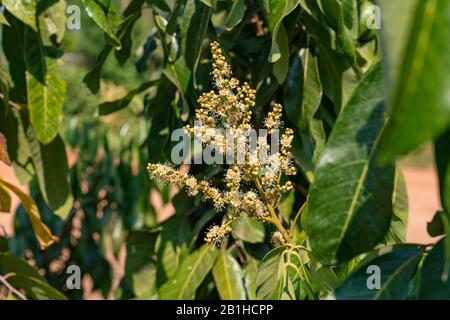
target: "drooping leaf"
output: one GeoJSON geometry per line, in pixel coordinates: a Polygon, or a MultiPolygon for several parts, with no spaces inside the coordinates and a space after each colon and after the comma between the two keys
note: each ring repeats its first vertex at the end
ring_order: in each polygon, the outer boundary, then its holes
{"type": "Polygon", "coordinates": [[[11,198],[7,188],[4,186],[0,184],[0,212],[10,212],[11,206],[11,198]]]}
{"type": "Polygon", "coordinates": [[[370,250],[380,241],[388,230],[392,214],[392,194],[394,169],[392,165],[384,167],[379,165],[376,160],[378,143],[385,121],[383,86],[380,65],[376,65],[368,74],[360,84],[338,118],[328,141],[327,145],[318,162],[315,173],[315,180],[310,192],[307,222],[307,232],[310,238],[312,250],[320,261],[327,264],[343,260],[348,260],[360,253],[370,250]]]}
{"type": "Polygon", "coordinates": [[[42,221],[36,204],[32,198],[31,198],[18,188],[11,184],[1,179],[0,180],[0,184],[2,187],[2,189],[7,188],[14,193],[15,193],[20,200],[26,212],[35,232],[36,238],[38,239],[41,249],[44,250],[46,249],[58,240],[58,238],[54,236],[50,230],[42,221]]]}
{"type": "Polygon", "coordinates": [[[210,7],[199,1],[191,0],[187,0],[182,20],[180,26],[182,42],[182,52],[186,62],[186,64],[194,75],[196,72],[197,67],[201,54],[202,46],[212,11],[210,7]]]}
{"type": "Polygon", "coordinates": [[[35,300],[67,300],[67,297],[51,286],[47,282],[31,277],[26,276],[19,274],[15,274],[7,278],[9,283],[16,288],[22,289],[35,300]]]}
{"type": "Polygon", "coordinates": [[[256,294],[258,300],[271,300],[276,299],[280,297],[282,293],[283,281],[282,277],[283,275],[283,253],[285,249],[284,247],[279,247],[270,251],[261,261],[260,265],[258,266],[257,281],[257,289],[256,294]]]}
{"type": "Polygon", "coordinates": [[[406,190],[406,185],[404,176],[400,169],[396,170],[395,178],[393,194],[393,214],[391,222],[390,228],[386,236],[387,244],[392,243],[400,243],[405,242],[406,238],[406,234],[408,217],[408,196],[406,190]]]}
{"type": "Polygon", "coordinates": [[[212,270],[215,283],[221,299],[224,300],[245,300],[246,297],[243,282],[243,272],[239,264],[233,256],[223,247],[221,249],[215,264],[212,270]]]}
{"type": "Polygon", "coordinates": [[[284,18],[296,8],[298,4],[298,0],[268,0],[266,9],[268,18],[268,26],[272,36],[272,41],[270,53],[269,58],[269,62],[274,63],[279,60],[284,52],[282,52],[282,44],[278,43],[280,29],[284,18]]]}
{"type": "Polygon", "coordinates": [[[108,12],[109,8],[112,4],[108,1],[102,0],[82,0],[83,4],[87,14],[107,35],[116,49],[121,49],[121,42],[114,32],[112,24],[108,17],[108,12]]]}
{"type": "MultiPolygon", "coordinates": [[[[382,150],[381,155],[382,159],[386,161],[390,160],[413,149],[428,140],[437,137],[446,130],[450,122],[450,101],[448,91],[450,83],[450,74],[441,71],[450,68],[450,44],[448,40],[450,36],[450,2],[443,0],[434,0],[430,1],[419,1],[417,8],[413,26],[403,59],[397,82],[393,84],[395,88],[390,98],[390,105],[392,109],[389,123],[381,141],[382,150]]],[[[391,24],[397,21],[390,21],[391,24]]]]}
{"type": "Polygon", "coordinates": [[[413,275],[422,256],[422,251],[419,247],[413,246],[404,246],[402,247],[387,247],[379,249],[374,255],[375,256],[360,267],[347,279],[345,283],[338,288],[335,293],[336,298],[340,300],[401,300],[406,298],[409,292],[409,285],[413,275]],[[380,287],[376,288],[378,279],[380,287]]]}
{"type": "Polygon", "coordinates": [[[207,245],[203,245],[203,246],[188,256],[183,262],[174,276],[167,281],[159,290],[160,298],[165,300],[170,299],[193,299],[198,288],[207,275],[211,270],[216,260],[218,254],[218,250],[207,245]]]}
{"type": "Polygon", "coordinates": [[[56,72],[56,63],[44,56],[43,45],[38,34],[29,29],[25,29],[25,61],[27,70],[26,77],[28,107],[30,114],[30,120],[37,137],[42,143],[47,144],[51,142],[58,134],[59,128],[63,113],[63,105],[65,100],[66,90],[66,85],[64,81],[59,78],[56,72]]]}
{"type": "Polygon", "coordinates": [[[245,217],[241,217],[233,223],[232,231],[235,238],[240,239],[249,243],[260,243],[264,242],[265,236],[265,229],[263,223],[251,218],[245,217]]]}
{"type": "Polygon", "coordinates": [[[50,143],[46,145],[39,142],[34,135],[30,127],[27,130],[27,139],[40,190],[46,202],[55,213],[63,219],[67,217],[72,206],[73,198],[69,181],[69,172],[66,152],[63,140],[58,136],[50,143]]]}

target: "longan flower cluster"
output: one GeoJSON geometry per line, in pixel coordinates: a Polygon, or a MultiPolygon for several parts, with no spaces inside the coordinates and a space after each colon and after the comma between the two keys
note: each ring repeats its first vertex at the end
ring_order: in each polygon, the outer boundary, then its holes
{"type": "MultiPolygon", "coordinates": [[[[193,126],[187,125],[184,129],[186,134],[199,140],[205,146],[212,146],[217,151],[223,154],[236,156],[224,173],[224,190],[214,187],[207,180],[199,181],[193,176],[178,171],[170,165],[154,164],[148,164],[148,170],[151,177],[166,183],[173,183],[184,186],[191,197],[200,194],[204,200],[212,201],[217,211],[226,211],[222,225],[210,227],[204,239],[208,244],[220,245],[226,237],[232,230],[232,222],[245,215],[275,225],[279,231],[276,235],[276,243],[283,243],[289,240],[289,236],[277,216],[276,209],[282,194],[292,189],[292,183],[282,177],[296,175],[296,169],[291,151],[294,132],[287,128],[281,136],[279,152],[271,154],[267,135],[257,138],[255,151],[248,148],[250,138],[248,132],[253,129],[251,122],[252,114],[251,108],[255,106],[255,90],[247,83],[240,84],[238,80],[232,77],[231,69],[218,43],[214,41],[211,45],[213,71],[211,72],[216,90],[202,94],[198,100],[200,106],[195,112],[195,121],[193,126]],[[246,160],[242,163],[237,161],[239,153],[246,160]],[[229,144],[230,136],[233,143],[229,144]]],[[[272,110],[267,116],[264,122],[264,127],[269,134],[277,133],[283,127],[282,116],[282,105],[274,104],[272,110]]]]}

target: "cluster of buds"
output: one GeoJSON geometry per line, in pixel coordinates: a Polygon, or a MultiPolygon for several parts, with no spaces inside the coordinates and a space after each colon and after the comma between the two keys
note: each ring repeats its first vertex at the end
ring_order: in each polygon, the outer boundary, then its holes
{"type": "MultiPolygon", "coordinates": [[[[222,50],[217,42],[212,42],[211,47],[213,65],[212,76],[217,90],[205,93],[197,100],[200,106],[196,111],[194,126],[186,125],[184,130],[187,135],[196,138],[205,146],[215,147],[216,152],[235,155],[244,153],[245,163],[230,163],[224,175],[226,186],[225,191],[212,186],[207,180],[199,181],[189,174],[179,172],[170,165],[149,164],[148,168],[151,178],[155,178],[165,183],[173,183],[184,186],[190,196],[202,195],[203,199],[212,201],[217,211],[227,210],[222,225],[211,227],[204,238],[207,243],[219,245],[232,229],[232,222],[244,215],[273,224],[279,229],[283,228],[277,217],[276,208],[283,193],[292,190],[292,183],[283,177],[297,174],[291,151],[293,135],[292,129],[286,129],[280,139],[280,151],[273,154],[268,154],[269,147],[266,136],[258,138],[256,150],[252,151],[241,148],[248,145],[248,131],[253,129],[251,122],[252,114],[251,108],[255,106],[255,90],[247,83],[240,84],[238,80],[232,77],[231,69],[223,54],[222,50]],[[228,144],[225,132],[230,133],[234,140],[232,144],[228,144]]],[[[274,103],[273,108],[264,121],[264,128],[271,134],[276,131],[282,129],[282,106],[274,103]]],[[[286,238],[286,232],[280,232],[282,239],[286,238]]],[[[276,243],[284,243],[279,238],[276,243]]]]}

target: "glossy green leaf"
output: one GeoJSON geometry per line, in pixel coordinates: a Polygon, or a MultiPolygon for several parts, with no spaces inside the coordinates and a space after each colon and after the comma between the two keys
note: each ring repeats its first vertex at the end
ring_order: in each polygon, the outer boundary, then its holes
{"type": "Polygon", "coordinates": [[[218,250],[207,245],[203,245],[203,246],[189,255],[183,262],[174,276],[167,281],[159,290],[160,298],[165,300],[170,299],[193,299],[198,288],[207,275],[212,269],[218,254],[218,250]]]}
{"type": "Polygon", "coordinates": [[[51,143],[44,145],[37,140],[30,127],[27,131],[27,139],[40,190],[44,199],[52,210],[64,220],[69,215],[73,202],[73,198],[69,181],[69,172],[66,152],[64,143],[60,136],[57,136],[51,143]]]}
{"type": "Polygon", "coordinates": [[[122,48],[121,47],[121,43],[119,39],[114,32],[114,30],[111,22],[108,18],[108,12],[109,8],[107,8],[113,4],[107,4],[107,1],[101,0],[83,0],[83,4],[87,14],[108,36],[111,40],[113,45],[118,49],[122,48]]]}
{"type": "Polygon", "coordinates": [[[435,143],[435,156],[437,169],[439,177],[441,200],[443,208],[448,212],[450,212],[450,131],[448,131],[438,139],[435,143]]]}
{"type": "Polygon", "coordinates": [[[6,9],[9,12],[24,23],[30,27],[35,31],[37,31],[36,14],[37,0],[2,0],[2,4],[6,9]]]}
{"type": "Polygon", "coordinates": [[[268,26],[272,36],[272,41],[270,53],[269,58],[269,62],[274,63],[279,60],[282,56],[282,54],[287,54],[289,53],[282,49],[285,47],[284,41],[286,40],[285,36],[279,37],[280,30],[282,26],[283,19],[296,8],[298,4],[298,0],[268,0],[266,9],[268,18],[268,26]],[[283,41],[282,43],[279,43],[279,39],[283,41]]]}
{"type": "Polygon", "coordinates": [[[227,19],[225,23],[225,27],[229,30],[233,29],[233,28],[241,22],[244,17],[245,13],[245,1],[243,0],[234,0],[230,11],[227,17],[227,19]]]}
{"type": "Polygon", "coordinates": [[[419,299],[428,300],[450,300],[450,278],[446,276],[444,259],[445,251],[445,239],[443,239],[437,243],[425,259],[425,260],[421,269],[421,277],[420,284],[419,299]]]}
{"type": "Polygon", "coordinates": [[[187,1],[180,26],[182,41],[182,51],[187,65],[194,75],[201,55],[203,40],[205,36],[212,11],[210,7],[203,4],[202,2],[193,0],[187,0],[187,1]]]}
{"type": "Polygon", "coordinates": [[[392,214],[393,166],[381,167],[376,160],[378,143],[385,121],[383,86],[380,64],[370,71],[360,84],[338,118],[328,141],[327,145],[318,162],[315,173],[315,180],[310,192],[307,222],[307,232],[310,238],[312,250],[320,261],[327,264],[350,259],[358,254],[370,250],[380,241],[388,230],[392,214]]]}
{"type": "Polygon", "coordinates": [[[215,283],[221,299],[224,300],[245,300],[246,296],[243,281],[243,272],[239,264],[233,256],[224,247],[220,249],[220,253],[212,270],[213,275],[215,283]]]}
{"type": "Polygon", "coordinates": [[[396,171],[395,178],[393,194],[393,214],[391,222],[390,228],[387,235],[387,243],[401,243],[406,241],[406,236],[408,216],[408,197],[406,187],[405,179],[403,174],[398,168],[396,171]]]}
{"type": "Polygon", "coordinates": [[[8,280],[9,283],[16,288],[22,289],[31,297],[36,300],[67,300],[67,297],[65,296],[47,283],[43,281],[39,280],[35,278],[29,277],[20,274],[16,274],[9,277],[8,280]]]}
{"type": "Polygon", "coordinates": [[[406,298],[409,292],[409,284],[422,256],[422,251],[419,247],[411,246],[405,246],[403,247],[387,247],[379,249],[375,254],[376,257],[368,261],[360,267],[336,290],[335,295],[337,299],[342,300],[401,300],[406,298]],[[380,276],[379,289],[376,286],[376,277],[380,276]]]}
{"type": "Polygon", "coordinates": [[[450,2],[443,0],[432,0],[430,1],[420,1],[418,5],[406,52],[403,56],[403,62],[390,102],[392,109],[389,123],[381,141],[382,150],[381,155],[382,159],[386,161],[394,158],[409,151],[430,139],[435,138],[446,130],[450,122],[450,98],[448,90],[450,83],[450,74],[441,71],[450,68],[450,44],[448,40],[450,36],[450,2]]]}

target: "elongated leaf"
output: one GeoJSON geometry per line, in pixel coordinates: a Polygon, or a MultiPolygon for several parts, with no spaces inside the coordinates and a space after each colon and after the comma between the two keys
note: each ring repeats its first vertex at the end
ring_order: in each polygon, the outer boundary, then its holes
{"type": "Polygon", "coordinates": [[[188,255],[188,242],[190,235],[189,225],[186,220],[186,219],[179,216],[175,216],[164,222],[157,253],[157,267],[158,265],[157,274],[158,285],[163,284],[168,279],[173,277],[179,268],[183,260],[188,255]]]}
{"type": "MultiPolygon", "coordinates": [[[[83,81],[87,86],[92,93],[97,93],[100,88],[100,81],[101,71],[105,62],[114,48],[111,44],[107,43],[99,54],[97,58],[96,63],[94,67],[83,79],[83,81]]],[[[140,16],[140,9],[135,7],[135,2],[131,2],[130,4],[124,12],[124,13],[129,13],[129,16],[124,17],[124,20],[120,24],[116,33],[118,39],[122,40],[130,34],[133,28],[133,27],[140,16]]],[[[120,63],[125,61],[129,53],[126,47],[122,49],[125,51],[116,51],[116,57],[120,63]]]]}
{"type": "Polygon", "coordinates": [[[450,122],[450,100],[448,90],[450,83],[450,74],[442,71],[450,68],[450,44],[448,40],[450,36],[450,2],[445,0],[432,0],[430,1],[419,1],[414,23],[406,53],[403,57],[403,64],[393,93],[390,102],[392,109],[391,117],[381,142],[382,150],[381,155],[383,160],[390,160],[413,149],[431,138],[435,138],[446,130],[450,122]]]}
{"type": "Polygon", "coordinates": [[[284,247],[278,247],[269,252],[262,260],[258,268],[257,279],[257,289],[256,294],[258,300],[266,300],[279,299],[282,293],[283,281],[282,277],[283,275],[283,253],[285,249],[284,247]]]}
{"type": "Polygon", "coordinates": [[[139,94],[150,88],[158,83],[158,81],[150,81],[144,83],[137,88],[131,91],[124,97],[120,99],[115,101],[105,102],[99,105],[99,115],[107,115],[111,113],[115,112],[127,107],[134,97],[139,94]]]}
{"type": "Polygon", "coordinates": [[[401,247],[390,249],[386,252],[386,248],[380,249],[377,253],[377,257],[367,262],[359,268],[350,276],[346,282],[337,289],[335,294],[337,299],[344,300],[401,300],[407,297],[409,290],[409,284],[413,275],[422,256],[422,249],[413,246],[401,247]],[[376,286],[379,275],[379,290],[376,286]]]}
{"type": "Polygon", "coordinates": [[[298,4],[298,0],[268,0],[267,3],[268,7],[266,9],[268,17],[268,26],[272,36],[272,42],[271,49],[269,57],[269,62],[274,63],[280,59],[283,53],[285,54],[287,53],[282,51],[284,45],[277,42],[283,38],[279,38],[279,34],[282,22],[285,17],[296,8],[298,4]]]}
{"type": "Polygon", "coordinates": [[[5,26],[10,26],[10,24],[6,18],[3,12],[0,12],[0,24],[7,25],[5,26]]]}
{"type": "Polygon", "coordinates": [[[30,277],[18,274],[8,277],[8,282],[16,288],[22,289],[35,300],[67,300],[67,297],[45,282],[32,277],[30,277]]]}
{"type": "Polygon", "coordinates": [[[393,194],[393,214],[391,223],[389,231],[386,237],[386,244],[395,243],[400,243],[405,242],[406,238],[406,233],[408,217],[408,196],[406,190],[406,185],[405,181],[404,176],[400,169],[396,170],[395,178],[393,194]]]}
{"type": "Polygon", "coordinates": [[[36,15],[36,11],[37,1],[35,0],[3,0],[2,5],[13,15],[24,23],[30,27],[35,31],[37,31],[36,15]]]}
{"type": "Polygon", "coordinates": [[[218,250],[206,245],[204,245],[185,259],[175,275],[170,279],[159,289],[160,299],[193,299],[197,289],[205,278],[212,268],[217,258],[218,250]]]}
{"type": "Polygon", "coordinates": [[[263,223],[251,218],[246,217],[242,217],[233,223],[233,236],[238,239],[251,243],[260,243],[264,242],[265,236],[265,229],[263,223]]]}
{"type": "Polygon", "coordinates": [[[320,158],[315,173],[316,178],[310,192],[307,222],[307,232],[310,238],[312,250],[320,261],[327,264],[342,260],[348,260],[360,253],[370,250],[380,241],[388,230],[392,214],[393,166],[382,167],[376,162],[378,140],[385,122],[383,87],[380,65],[376,65],[364,79],[355,91],[352,97],[337,120],[329,139],[327,145],[320,158]]]}
{"type": "Polygon", "coordinates": [[[71,187],[69,181],[69,172],[66,152],[64,143],[59,135],[49,144],[45,145],[38,142],[32,131],[28,127],[27,134],[27,139],[30,150],[33,163],[36,173],[40,189],[45,201],[54,212],[63,219],[67,217],[72,206],[73,200],[71,192],[71,187]]]}
{"type": "Polygon", "coordinates": [[[38,239],[41,249],[45,250],[50,246],[56,241],[58,241],[58,238],[54,236],[50,230],[42,221],[36,204],[32,198],[27,195],[18,188],[11,184],[1,179],[0,180],[0,184],[3,189],[7,188],[16,194],[21,201],[35,232],[36,238],[38,239]]]}
{"type": "Polygon", "coordinates": [[[183,17],[180,27],[182,40],[182,51],[187,65],[194,75],[195,74],[201,54],[202,45],[211,15],[211,7],[205,5],[199,1],[191,0],[187,0],[183,17]]]}
{"type": "Polygon", "coordinates": [[[234,0],[232,6],[225,23],[227,30],[231,30],[232,29],[241,22],[244,17],[245,13],[245,1],[243,0],[234,0]]]}
{"type": "Polygon", "coordinates": [[[220,251],[220,253],[212,270],[215,283],[221,299],[224,300],[245,300],[246,297],[243,282],[243,272],[239,264],[233,256],[223,247],[220,251]]]}
{"type": "Polygon", "coordinates": [[[121,49],[121,43],[119,39],[114,32],[111,22],[108,18],[108,12],[106,11],[111,4],[105,5],[107,1],[99,0],[83,0],[83,4],[86,11],[89,17],[105,32],[112,41],[112,43],[117,49],[121,49]]]}
{"type": "Polygon", "coordinates": [[[439,138],[435,144],[435,156],[437,168],[439,176],[440,189],[441,195],[441,200],[443,208],[448,212],[450,212],[450,131],[449,131],[439,138]]]}
{"type": "Polygon", "coordinates": [[[0,212],[9,212],[11,208],[11,198],[7,188],[1,184],[0,185],[0,212]]]}
{"type": "Polygon", "coordinates": [[[125,269],[125,278],[128,284],[138,298],[146,295],[153,295],[157,292],[156,283],[156,277],[155,244],[157,234],[143,231],[132,233],[127,240],[127,253],[125,269]]]}
{"type": "Polygon", "coordinates": [[[30,114],[30,120],[37,137],[42,143],[47,144],[51,142],[57,135],[62,117],[62,111],[66,93],[66,87],[65,82],[58,77],[56,73],[56,63],[44,56],[44,48],[38,33],[36,33],[29,29],[25,29],[25,61],[27,70],[26,74],[27,94],[28,106],[30,114]]]}
{"type": "Polygon", "coordinates": [[[445,238],[438,242],[425,259],[421,271],[421,279],[420,284],[419,299],[430,300],[440,299],[441,300],[450,300],[450,277],[444,278],[445,272],[445,265],[444,261],[445,247],[445,238]]]}
{"type": "Polygon", "coordinates": [[[303,60],[303,90],[301,110],[299,126],[303,133],[309,133],[310,125],[311,122],[320,105],[323,91],[319,73],[317,56],[316,58],[309,49],[305,50],[303,60]]]}

